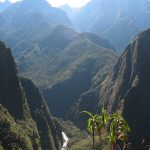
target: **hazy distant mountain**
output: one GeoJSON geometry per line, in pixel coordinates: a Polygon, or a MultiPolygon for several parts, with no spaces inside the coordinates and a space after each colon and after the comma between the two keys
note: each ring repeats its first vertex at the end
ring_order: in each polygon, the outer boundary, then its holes
{"type": "Polygon", "coordinates": [[[7,0],[3,2],[0,2],[0,13],[3,11],[12,4],[10,1],[7,0]]]}
{"type": "Polygon", "coordinates": [[[0,39],[1,39],[7,43],[12,49],[12,53],[17,57],[18,55],[23,54],[26,48],[35,45],[32,43],[36,43],[40,39],[56,25],[59,24],[64,24],[69,26],[72,24],[71,23],[64,11],[60,9],[49,6],[51,5],[45,0],[26,0],[19,2],[15,3],[10,7],[8,8],[1,14],[0,19],[0,39]]]}
{"type": "Polygon", "coordinates": [[[43,20],[44,20],[50,24],[60,24],[71,25],[71,23],[68,17],[64,11],[58,8],[53,7],[45,0],[22,0],[24,1],[17,2],[11,5],[11,6],[1,13],[2,17],[5,18],[5,22],[3,25],[7,30],[10,29],[12,33],[15,28],[16,31],[19,27],[19,29],[25,27],[26,23],[33,23],[31,19],[34,21],[36,20],[37,26],[38,24],[38,20],[40,24],[43,20]],[[41,21],[41,17],[42,15],[43,19],[41,21]],[[31,20],[28,20],[29,19],[31,20]]]}
{"type": "Polygon", "coordinates": [[[149,94],[150,86],[150,72],[149,68],[150,62],[150,29],[138,35],[135,41],[131,43],[120,57],[112,72],[108,78],[103,82],[102,88],[100,92],[100,104],[105,103],[109,112],[117,110],[118,108],[123,111],[123,114],[129,124],[131,128],[131,135],[129,137],[134,147],[131,149],[136,149],[141,150],[145,146],[149,145],[150,141],[150,134],[149,136],[150,131],[149,127],[150,125],[150,121],[146,118],[150,118],[150,109],[149,111],[150,103],[150,92],[149,94]],[[144,139],[143,144],[141,141],[144,139]]]}
{"type": "Polygon", "coordinates": [[[77,28],[81,31],[90,31],[96,33],[97,33],[103,37],[108,39],[115,47],[118,50],[120,50],[126,47],[126,46],[136,35],[138,33],[142,30],[146,29],[146,28],[150,27],[150,1],[146,0],[135,0],[131,1],[127,0],[92,0],[85,6],[75,13],[76,17],[73,17],[73,22],[76,28],[77,28]]]}
{"type": "Polygon", "coordinates": [[[138,27],[132,18],[126,14],[122,12],[120,12],[114,21],[102,34],[103,38],[104,36],[105,38],[110,40],[113,45],[117,47],[117,49],[123,50],[121,49],[125,47],[126,47],[128,43],[134,39],[135,35],[139,32],[139,28],[138,27]]]}

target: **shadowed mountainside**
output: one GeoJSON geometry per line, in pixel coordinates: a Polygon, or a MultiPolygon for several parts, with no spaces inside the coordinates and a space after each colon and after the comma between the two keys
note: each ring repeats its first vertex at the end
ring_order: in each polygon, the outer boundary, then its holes
{"type": "Polygon", "coordinates": [[[52,150],[59,149],[60,147],[57,135],[57,132],[45,101],[44,101],[40,92],[36,86],[29,80],[21,78],[22,83],[20,81],[20,77],[18,76],[18,72],[12,55],[10,49],[6,48],[5,44],[2,42],[0,42],[0,66],[1,70],[0,75],[0,136],[1,146],[5,149],[12,149],[17,148],[35,150],[47,149],[52,150]]]}
{"type": "Polygon", "coordinates": [[[57,150],[60,148],[60,144],[57,136],[58,134],[55,128],[54,121],[53,123],[52,117],[50,113],[46,103],[41,93],[38,88],[34,85],[32,81],[28,79],[21,78],[21,85],[22,85],[25,92],[26,93],[27,101],[29,105],[30,110],[32,118],[36,121],[37,127],[41,140],[42,148],[43,150],[48,149],[53,150],[55,147],[57,150]]]}
{"type": "Polygon", "coordinates": [[[148,31],[143,32],[127,47],[125,51],[120,57],[117,63],[114,68],[112,73],[103,83],[102,90],[101,88],[100,95],[100,104],[105,103],[109,112],[114,111],[118,109],[121,109],[125,118],[126,118],[128,123],[131,128],[131,135],[130,139],[133,143],[134,146],[133,149],[142,149],[142,143],[143,138],[144,140],[143,146],[146,145],[150,144],[149,138],[150,138],[149,134],[150,132],[149,125],[150,127],[150,122],[148,118],[150,118],[149,108],[150,104],[150,92],[149,94],[150,86],[150,72],[149,68],[150,60],[150,30],[146,30],[148,31]]]}
{"type": "MultiPolygon", "coordinates": [[[[24,104],[26,103],[25,95],[21,87],[20,82],[18,75],[18,71],[17,71],[15,63],[12,55],[10,49],[6,48],[5,44],[1,42],[0,43],[0,69],[1,67],[0,76],[0,92],[1,90],[0,97],[1,103],[3,106],[7,108],[11,115],[12,115],[17,119],[23,119],[24,115],[25,115],[24,108],[24,107],[28,107],[24,104]],[[16,107],[12,107],[12,106],[15,102],[17,104],[16,107]]],[[[26,108],[28,115],[29,117],[29,110],[26,108]]]]}

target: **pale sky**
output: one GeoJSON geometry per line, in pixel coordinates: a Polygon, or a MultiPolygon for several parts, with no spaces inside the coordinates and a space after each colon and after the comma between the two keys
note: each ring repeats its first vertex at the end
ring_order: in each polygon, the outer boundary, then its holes
{"type": "MultiPolygon", "coordinates": [[[[48,1],[51,5],[56,7],[67,4],[72,7],[81,7],[88,3],[90,0],[48,0],[48,1]]],[[[8,1],[15,2],[20,0],[10,0],[8,1]]],[[[0,0],[2,2],[6,0],[0,0]]]]}

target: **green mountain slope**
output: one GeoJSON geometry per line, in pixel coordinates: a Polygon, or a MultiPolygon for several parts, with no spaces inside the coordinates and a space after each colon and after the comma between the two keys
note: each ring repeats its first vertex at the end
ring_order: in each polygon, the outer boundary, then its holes
{"type": "Polygon", "coordinates": [[[1,105],[0,106],[0,137],[1,145],[2,149],[10,149],[10,150],[15,148],[30,150],[36,149],[37,150],[41,150],[40,139],[36,126],[35,122],[31,119],[29,121],[29,119],[25,121],[25,120],[15,122],[17,121],[9,114],[8,110],[1,105]],[[34,132],[34,136],[33,134],[34,132]]]}
{"type": "MultiPolygon", "coordinates": [[[[100,83],[105,77],[108,73],[114,62],[116,61],[117,57],[116,53],[111,49],[107,49],[96,44],[95,44],[87,39],[79,39],[81,40],[76,40],[72,42],[60,53],[53,59],[49,65],[50,69],[49,73],[51,73],[51,81],[55,81],[53,86],[47,89],[43,89],[43,93],[46,98],[53,115],[59,117],[73,119],[72,114],[74,117],[74,113],[77,108],[78,101],[81,95],[86,92],[90,90],[92,91],[94,89],[99,89],[99,85],[100,83]]],[[[85,98],[84,103],[88,103],[85,105],[90,107],[90,111],[92,108],[91,103],[93,103],[97,100],[96,97],[90,101],[86,102],[87,98],[85,98]]],[[[94,92],[94,96],[97,93],[95,92],[94,92]]],[[[83,108],[82,106],[81,111],[83,108]]]]}

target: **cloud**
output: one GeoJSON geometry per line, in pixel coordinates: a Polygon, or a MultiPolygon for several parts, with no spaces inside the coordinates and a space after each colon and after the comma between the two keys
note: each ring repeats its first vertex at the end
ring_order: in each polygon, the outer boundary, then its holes
{"type": "MultiPolygon", "coordinates": [[[[9,1],[14,3],[15,2],[20,0],[9,0],[9,1]]],[[[0,0],[0,2],[3,2],[7,0],[5,0],[0,0]]]]}
{"type": "MultiPolygon", "coordinates": [[[[90,0],[47,0],[51,5],[56,7],[67,4],[71,7],[81,7],[88,3],[90,0]]],[[[11,2],[15,2],[20,0],[8,0],[11,2]]],[[[4,2],[6,0],[0,0],[0,2],[4,2]]]]}
{"type": "Polygon", "coordinates": [[[55,7],[62,5],[67,4],[72,7],[79,7],[83,6],[89,2],[91,0],[48,0],[49,2],[52,6],[57,6],[55,7]]]}

